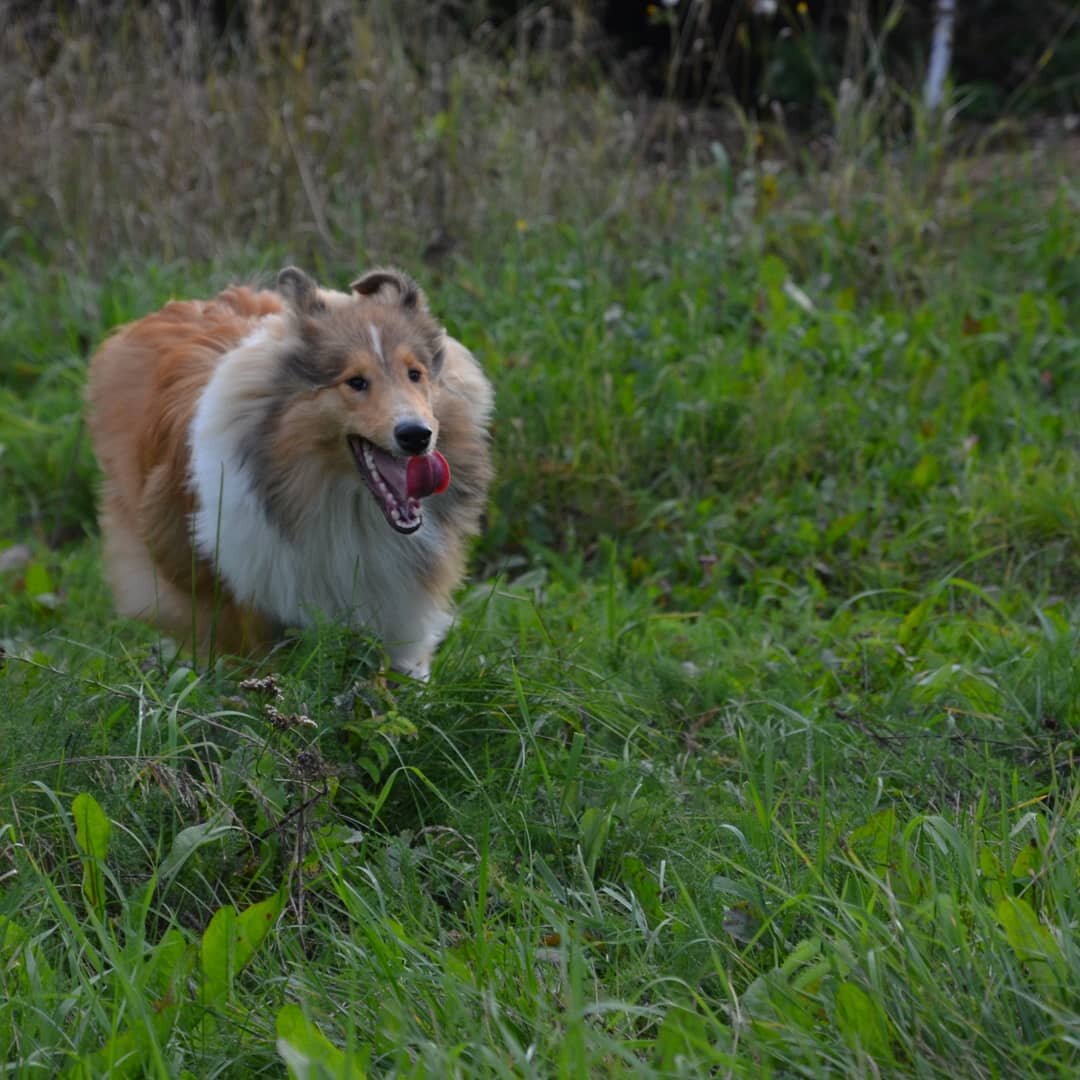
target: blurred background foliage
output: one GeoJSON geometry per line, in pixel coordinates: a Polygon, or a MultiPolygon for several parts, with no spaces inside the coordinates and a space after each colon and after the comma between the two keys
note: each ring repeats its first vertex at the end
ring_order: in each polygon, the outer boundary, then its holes
{"type": "MultiPolygon", "coordinates": [[[[579,77],[601,73],[623,92],[672,96],[691,105],[735,103],[748,110],[781,108],[806,127],[828,122],[828,100],[866,65],[914,87],[926,69],[938,0],[573,0],[540,3],[535,0],[411,0],[387,5],[375,0],[317,0],[313,3],[268,3],[264,0],[44,0],[13,0],[0,6],[10,27],[30,34],[39,75],[56,62],[70,33],[123,34],[133,21],[150,12],[164,24],[189,33],[193,21],[235,57],[261,52],[269,33],[291,43],[295,57],[317,50],[342,56],[347,38],[342,32],[353,17],[373,17],[380,6],[394,9],[413,44],[430,44],[433,27],[445,48],[469,42],[509,56],[527,40],[534,47],[554,47],[577,62],[579,77]]],[[[1007,110],[1068,112],[1080,106],[1080,6],[1073,0],[1046,0],[1035,5],[1006,0],[959,0],[956,6],[952,77],[965,96],[968,117],[986,120],[1007,110]]]]}
{"type": "MultiPolygon", "coordinates": [[[[584,219],[624,212],[652,227],[680,203],[680,190],[659,190],[697,165],[754,166],[769,157],[812,168],[858,165],[926,131],[920,91],[932,38],[934,0],[799,0],[661,0],[556,0],[315,0],[272,4],[261,0],[99,0],[0,0],[0,102],[5,120],[5,164],[0,173],[0,255],[61,247],[89,268],[122,252],[198,258],[283,246],[297,256],[349,258],[359,249],[421,254],[434,264],[456,247],[511,232],[520,221],[584,219]]],[[[1026,5],[1000,0],[959,0],[947,107],[948,147],[992,147],[1038,134],[1071,134],[1080,108],[1080,5],[1071,0],[1026,5]]]]}

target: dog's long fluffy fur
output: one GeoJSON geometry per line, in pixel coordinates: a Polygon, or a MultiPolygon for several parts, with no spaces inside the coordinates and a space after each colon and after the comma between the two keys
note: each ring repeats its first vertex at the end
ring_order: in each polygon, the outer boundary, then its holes
{"type": "Polygon", "coordinates": [[[280,274],[276,292],[232,287],[210,301],[176,302],[115,332],[92,360],[89,381],[89,425],[104,478],[101,518],[106,572],[120,613],[156,622],[179,639],[206,644],[212,633],[222,650],[239,653],[269,642],[287,625],[303,625],[319,613],[369,628],[382,637],[394,667],[423,679],[451,620],[451,594],[463,578],[466,539],[477,531],[491,478],[488,431],[492,388],[469,352],[436,324],[417,285],[400,271],[375,270],[354,281],[348,294],[319,288],[302,272],[290,267],[280,274]],[[451,467],[450,489],[419,503],[406,497],[402,432],[411,425],[431,429],[429,450],[437,447],[451,467]]]}

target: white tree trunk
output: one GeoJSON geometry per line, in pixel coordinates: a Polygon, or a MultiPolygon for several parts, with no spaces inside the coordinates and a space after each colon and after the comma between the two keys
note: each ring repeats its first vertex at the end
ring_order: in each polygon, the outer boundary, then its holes
{"type": "Polygon", "coordinates": [[[935,17],[930,62],[924,86],[924,104],[928,110],[935,111],[941,106],[945,81],[948,74],[951,59],[953,32],[956,4],[956,0],[937,0],[935,7],[935,17]]]}

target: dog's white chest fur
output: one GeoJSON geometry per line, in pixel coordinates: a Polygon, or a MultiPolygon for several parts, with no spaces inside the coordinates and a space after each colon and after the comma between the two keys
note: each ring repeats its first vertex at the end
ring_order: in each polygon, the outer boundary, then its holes
{"type": "Polygon", "coordinates": [[[418,532],[404,537],[391,529],[357,477],[331,477],[312,490],[309,509],[288,535],[269,519],[243,454],[244,441],[257,421],[260,405],[256,397],[247,413],[237,405],[246,351],[258,347],[262,334],[258,332],[221,361],[201,397],[190,430],[191,482],[198,503],[193,519],[193,538],[198,552],[210,561],[238,601],[286,625],[305,625],[321,614],[373,630],[382,638],[395,667],[418,677],[427,678],[431,654],[448,629],[452,616],[423,587],[418,570],[425,560],[435,557],[441,541],[438,525],[429,515],[418,532]]]}

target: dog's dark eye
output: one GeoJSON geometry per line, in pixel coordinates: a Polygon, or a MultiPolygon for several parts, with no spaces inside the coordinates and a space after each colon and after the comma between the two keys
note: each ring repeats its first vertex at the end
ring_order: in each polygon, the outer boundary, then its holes
{"type": "Polygon", "coordinates": [[[369,383],[367,379],[361,376],[355,376],[347,379],[347,385],[354,390],[360,392],[364,391],[369,388],[369,383]]]}
{"type": "Polygon", "coordinates": [[[418,369],[409,369],[408,376],[410,380],[415,383],[420,381],[422,377],[422,372],[418,369]]]}

